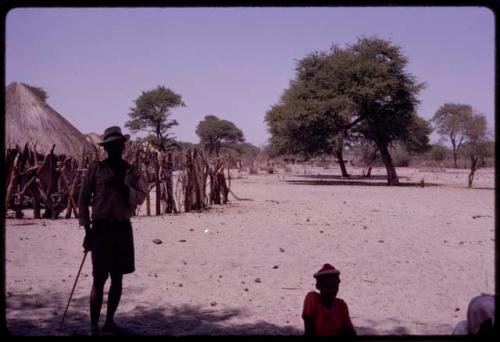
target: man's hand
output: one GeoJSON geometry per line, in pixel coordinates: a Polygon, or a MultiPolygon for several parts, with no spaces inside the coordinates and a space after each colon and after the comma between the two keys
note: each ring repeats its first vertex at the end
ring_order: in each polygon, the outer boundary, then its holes
{"type": "Polygon", "coordinates": [[[83,247],[85,252],[89,251],[91,247],[92,239],[93,241],[93,236],[90,224],[84,226],[85,230],[85,235],[82,247],[83,247]]]}

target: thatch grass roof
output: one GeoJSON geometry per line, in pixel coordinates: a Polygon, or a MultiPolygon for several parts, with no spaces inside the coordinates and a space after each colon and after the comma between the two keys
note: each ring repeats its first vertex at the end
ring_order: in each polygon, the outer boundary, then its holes
{"type": "Polygon", "coordinates": [[[88,142],[89,142],[96,147],[100,147],[99,143],[102,142],[102,136],[94,132],[91,132],[85,135],[88,142]]]}
{"type": "Polygon", "coordinates": [[[5,144],[6,148],[13,148],[18,144],[21,148],[27,143],[31,145],[36,144],[36,148],[39,153],[47,154],[51,151],[52,145],[56,145],[54,151],[55,154],[64,154],[78,158],[83,150],[88,150],[92,149],[92,145],[88,142],[83,134],[61,115],[36,95],[26,86],[18,82],[13,82],[6,89],[5,144]]]}

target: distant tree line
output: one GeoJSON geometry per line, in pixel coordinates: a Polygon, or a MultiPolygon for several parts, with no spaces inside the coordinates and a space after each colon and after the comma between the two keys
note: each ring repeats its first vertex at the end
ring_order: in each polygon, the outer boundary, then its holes
{"type": "MultiPolygon", "coordinates": [[[[365,175],[370,176],[371,166],[378,162],[383,164],[387,173],[387,184],[399,185],[396,166],[408,166],[413,157],[436,161],[446,161],[451,153],[453,160],[453,167],[457,168],[459,159],[466,159],[470,168],[469,183],[471,187],[475,171],[494,155],[494,142],[487,128],[486,117],[467,104],[444,103],[428,122],[416,114],[420,92],[425,86],[406,70],[408,59],[402,53],[400,47],[387,40],[374,37],[360,37],[355,43],[340,47],[334,44],[327,52],[314,52],[299,60],[296,65],[295,76],[282,94],[279,101],[266,112],[265,119],[271,136],[265,152],[245,141],[243,131],[230,121],[208,114],[197,124],[196,133],[200,139],[198,144],[178,141],[171,131],[179,122],[172,118],[172,110],[186,106],[181,95],[163,86],[141,93],[128,114],[130,119],[124,124],[133,133],[144,132],[149,133],[144,139],[160,151],[167,152],[173,149],[185,149],[200,148],[209,156],[216,158],[223,154],[253,160],[261,152],[272,158],[292,156],[299,159],[332,156],[338,161],[343,177],[349,177],[344,155],[348,151],[357,155],[366,165],[365,175]],[[429,136],[435,129],[440,137],[440,144],[429,144],[429,136]],[[451,148],[446,147],[443,143],[449,143],[451,148]]],[[[45,102],[48,97],[47,93],[40,87],[26,85],[45,102]]]]}
{"type": "Polygon", "coordinates": [[[197,124],[196,133],[200,140],[198,144],[178,141],[174,136],[172,132],[173,127],[178,125],[178,121],[171,118],[173,109],[186,106],[181,96],[170,89],[163,86],[159,86],[153,90],[145,91],[134,101],[135,105],[128,114],[130,119],[124,124],[132,133],[143,132],[150,133],[144,139],[160,151],[167,152],[176,149],[187,149],[200,148],[210,157],[218,157],[222,154],[239,158],[243,157],[249,159],[255,158],[260,149],[246,142],[242,130],[229,120],[221,119],[214,115],[207,115],[197,124]]]}

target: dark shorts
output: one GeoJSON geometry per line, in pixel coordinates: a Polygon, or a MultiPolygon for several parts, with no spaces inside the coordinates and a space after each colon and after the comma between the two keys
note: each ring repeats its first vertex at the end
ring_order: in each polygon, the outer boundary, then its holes
{"type": "Polygon", "coordinates": [[[133,235],[132,228],[130,221],[117,223],[115,222],[95,221],[92,224],[92,231],[93,235],[91,247],[91,251],[93,271],[93,276],[106,277],[110,274],[125,274],[135,272],[133,235]]]}

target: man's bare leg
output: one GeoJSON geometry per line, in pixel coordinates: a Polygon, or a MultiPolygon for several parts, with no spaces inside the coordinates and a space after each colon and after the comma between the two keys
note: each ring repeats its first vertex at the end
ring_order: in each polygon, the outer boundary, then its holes
{"type": "Polygon", "coordinates": [[[106,320],[102,330],[105,331],[112,331],[118,329],[114,321],[114,316],[120,301],[122,292],[122,282],[123,274],[111,274],[111,282],[110,289],[108,294],[107,311],[106,320]]]}
{"type": "Polygon", "coordinates": [[[90,297],[90,305],[91,327],[91,335],[98,335],[99,333],[98,324],[100,316],[100,312],[102,307],[104,286],[107,278],[107,277],[94,277],[90,297]]]}

